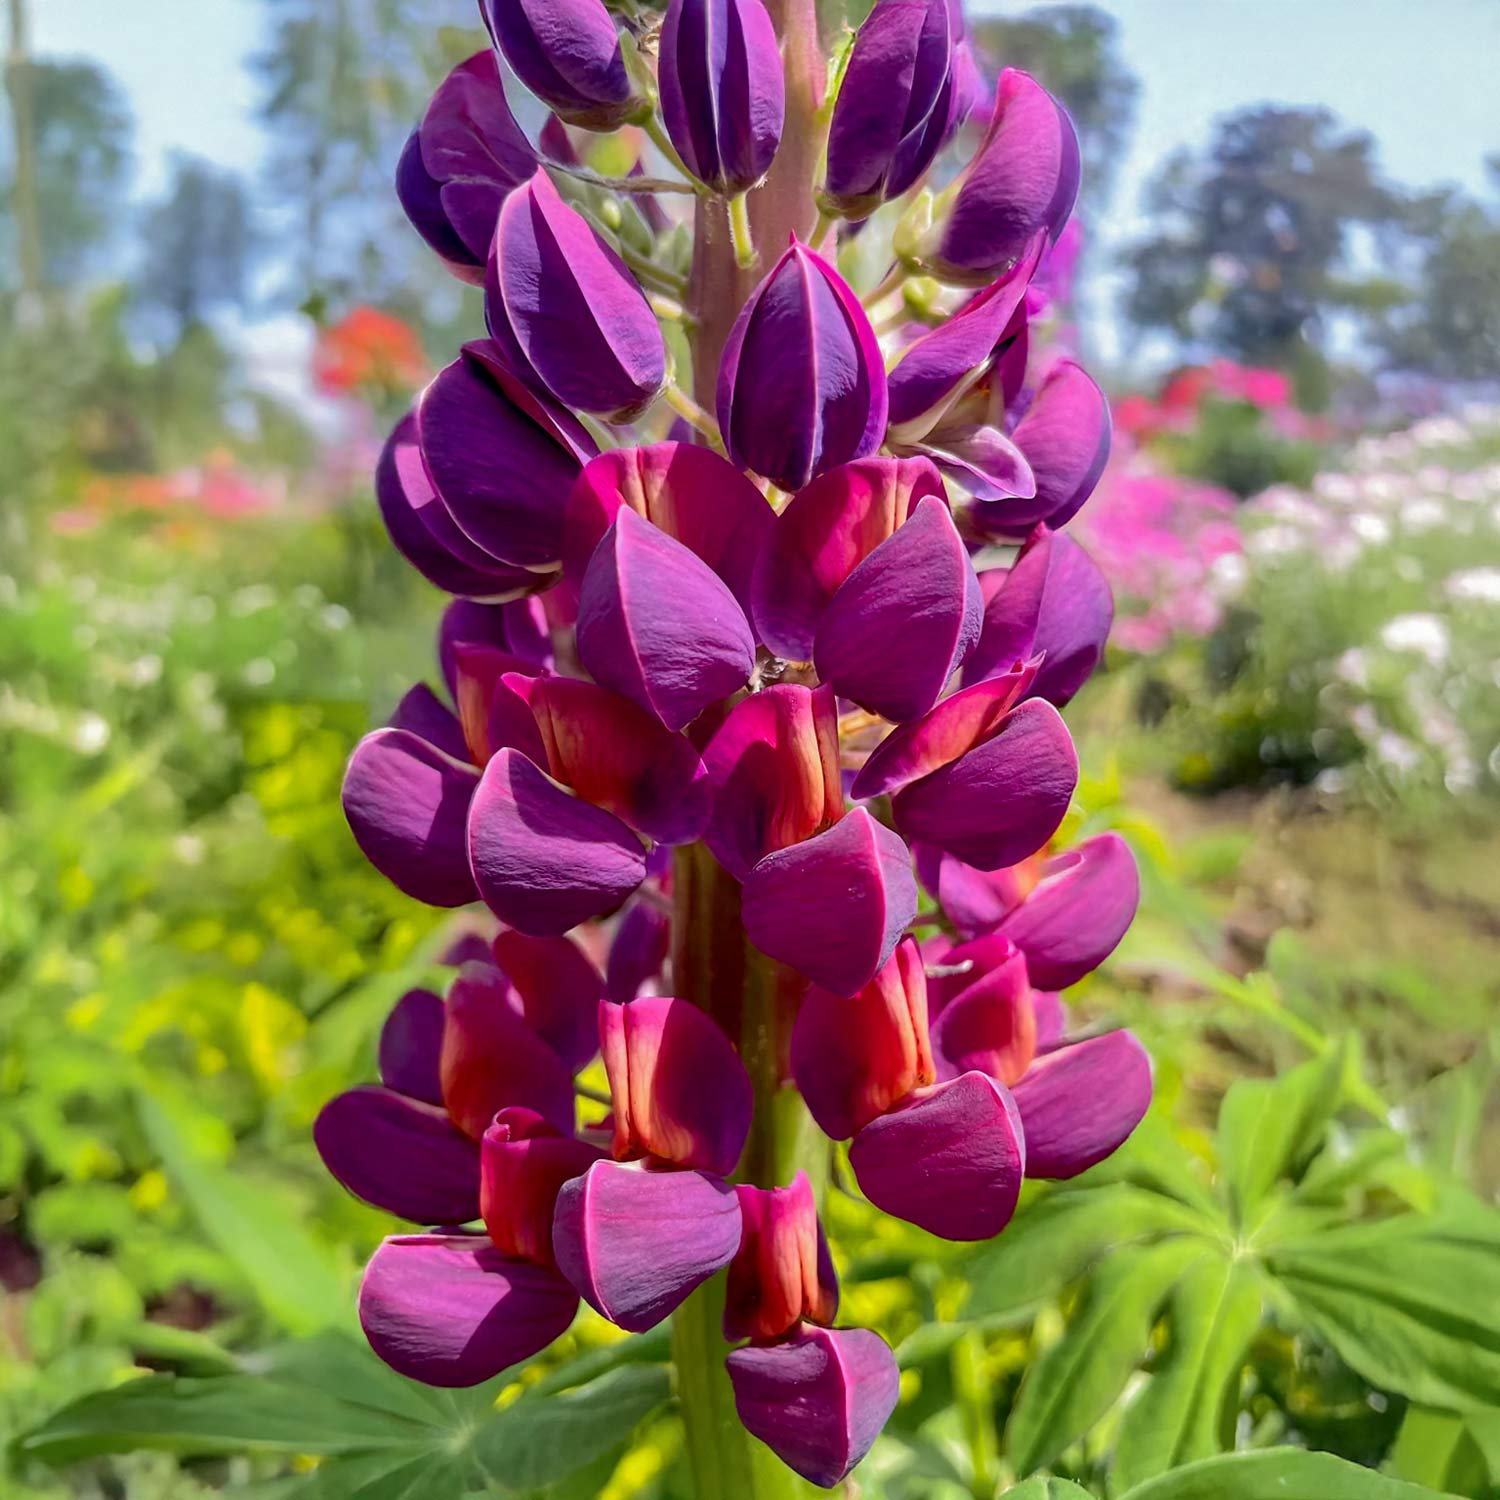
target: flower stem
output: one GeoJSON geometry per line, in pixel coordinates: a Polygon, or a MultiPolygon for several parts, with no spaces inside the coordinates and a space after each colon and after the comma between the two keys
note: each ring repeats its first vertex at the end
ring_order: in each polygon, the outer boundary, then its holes
{"type": "Polygon", "coordinates": [[[729,221],[736,262],[739,267],[748,270],[757,264],[758,254],[749,219],[747,194],[741,193],[729,199],[729,221]]]}
{"type": "MultiPolygon", "coordinates": [[[[799,1170],[806,1170],[820,1193],[826,1178],[830,1151],[812,1124],[799,1094],[784,1082],[784,1063],[795,992],[789,971],[755,951],[744,937],[738,884],[701,844],[676,851],[673,870],[672,990],[707,1010],[738,1043],[756,1096],[752,1128],[736,1178],[763,1186],[787,1185],[799,1170]]],[[[729,1350],[721,1331],[725,1287],[723,1272],[699,1288],[673,1316],[673,1355],[695,1500],[804,1500],[817,1493],[746,1432],[738,1421],[724,1361],[729,1350]]]]}
{"type": "Polygon", "coordinates": [[[708,439],[712,445],[722,451],[722,441],[716,420],[674,381],[668,381],[662,392],[662,397],[674,411],[708,439]]]}

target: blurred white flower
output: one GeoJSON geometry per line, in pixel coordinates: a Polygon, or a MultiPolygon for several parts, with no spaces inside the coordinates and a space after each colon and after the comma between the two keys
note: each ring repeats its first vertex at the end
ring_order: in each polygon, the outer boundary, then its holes
{"type": "Polygon", "coordinates": [[[81,753],[89,755],[97,754],[104,749],[110,738],[111,731],[108,723],[100,714],[89,712],[81,715],[74,724],[69,737],[73,747],[81,753]]]}
{"type": "Polygon", "coordinates": [[[259,657],[249,662],[242,671],[242,677],[248,685],[258,687],[267,685],[275,678],[276,666],[268,657],[259,657]]]}
{"type": "Polygon", "coordinates": [[[1417,532],[1431,530],[1444,524],[1448,516],[1443,505],[1436,499],[1424,497],[1406,502],[1401,508],[1399,515],[1401,525],[1407,530],[1417,532]]]}
{"type": "Polygon", "coordinates": [[[1350,517],[1350,528],[1364,543],[1381,544],[1389,540],[1391,535],[1391,526],[1385,518],[1361,510],[1350,517]]]}
{"type": "Polygon", "coordinates": [[[1386,623],[1380,633],[1381,643],[1391,650],[1413,652],[1422,656],[1430,665],[1437,666],[1447,659],[1451,645],[1448,627],[1442,619],[1430,613],[1413,613],[1395,617],[1386,623]]]}
{"type": "Polygon", "coordinates": [[[1444,585],[1446,592],[1454,599],[1500,603],[1500,567],[1482,566],[1459,571],[1449,576],[1444,585]]]}

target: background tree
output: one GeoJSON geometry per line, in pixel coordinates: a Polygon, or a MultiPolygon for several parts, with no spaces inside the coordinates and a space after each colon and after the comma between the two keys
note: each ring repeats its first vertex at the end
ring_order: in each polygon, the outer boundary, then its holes
{"type": "Polygon", "coordinates": [[[1400,233],[1404,201],[1377,176],[1373,138],[1363,131],[1346,131],[1327,109],[1256,106],[1222,118],[1206,151],[1181,151],[1170,158],[1147,189],[1146,210],[1158,228],[1123,257],[1132,279],[1126,302],[1129,318],[1143,329],[1164,330],[1185,344],[1204,346],[1255,362],[1294,367],[1324,336],[1329,315],[1377,290],[1360,279],[1350,261],[1354,230],[1363,225],[1382,238],[1400,233]]]}

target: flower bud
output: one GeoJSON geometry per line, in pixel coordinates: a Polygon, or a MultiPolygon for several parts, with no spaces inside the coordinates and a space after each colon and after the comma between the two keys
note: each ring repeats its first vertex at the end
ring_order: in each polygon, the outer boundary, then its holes
{"type": "Polygon", "coordinates": [[[810,1180],[800,1170],[791,1186],[766,1190],[745,1184],[737,1187],[743,1228],[740,1246],[728,1268],[723,1325],[724,1338],[732,1342],[746,1338],[762,1341],[781,1337],[803,1320],[824,1326],[832,1322],[839,1304],[837,1279],[819,1222],[810,1180]]]}
{"type": "Polygon", "coordinates": [[[562,199],[545,171],[538,169],[526,185],[509,195],[500,211],[486,283],[485,312],[490,332],[518,370],[531,373],[544,389],[565,405],[616,422],[630,421],[654,401],[666,379],[665,349],[659,325],[636,280],[619,257],[578,212],[562,199]]]}
{"type": "Polygon", "coordinates": [[[1008,68],[1000,76],[992,120],[972,160],[935,206],[933,223],[919,236],[914,257],[924,270],[955,284],[984,284],[1021,258],[1039,229],[1055,240],[1071,212],[1080,182],[1078,139],[1065,109],[1028,74],[1008,68]]]}
{"type": "Polygon", "coordinates": [[[767,172],[780,141],[784,109],[783,65],[774,26],[761,0],[670,0],[660,34],[658,76],[662,116],[670,139],[692,176],[723,195],[734,195],[754,186],[767,172]]]}
{"type": "Polygon", "coordinates": [[[643,113],[647,105],[632,83],[614,22],[601,0],[481,0],[481,13],[494,43],[523,83],[567,123],[591,130],[608,131],[643,113]]]}
{"type": "Polygon", "coordinates": [[[819,202],[826,210],[856,219],[865,218],[884,201],[900,197],[921,178],[960,123],[954,93],[960,82],[953,70],[953,47],[948,0],[880,0],[857,31],[832,115],[827,154],[827,171],[819,202]]]}
{"type": "Polygon", "coordinates": [[[748,298],[726,342],[718,375],[716,413],[730,459],[788,490],[796,490],[833,466],[872,454],[882,441],[888,413],[884,359],[863,306],[832,266],[796,239],[748,298]]]}
{"type": "Polygon", "coordinates": [[[537,157],[507,105],[496,56],[488,48],[456,66],[438,88],[422,120],[409,139],[397,165],[396,193],[412,225],[457,277],[474,284],[481,284],[499,210],[507,193],[532,175],[537,157]]]}

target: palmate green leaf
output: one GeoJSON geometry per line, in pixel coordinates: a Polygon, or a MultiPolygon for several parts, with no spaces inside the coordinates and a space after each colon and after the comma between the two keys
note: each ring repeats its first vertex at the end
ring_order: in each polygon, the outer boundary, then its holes
{"type": "Polygon", "coordinates": [[[1035,1202],[1010,1224],[1004,1234],[975,1255],[968,1264],[969,1297],[965,1306],[965,1317],[976,1320],[1028,1305],[1053,1294],[1101,1258],[1125,1245],[1172,1234],[1202,1233],[1203,1220],[1174,1199],[1123,1184],[1094,1188],[1055,1191],[1035,1202]]]}
{"type": "Polygon", "coordinates": [[[1180,1465],[1222,1452],[1233,1435],[1233,1418],[1238,1412],[1239,1377],[1261,1318],[1264,1286],[1259,1270],[1250,1260],[1211,1256],[1193,1266],[1173,1290],[1168,1306],[1169,1345],[1143,1392],[1124,1410],[1111,1475],[1117,1489],[1133,1485],[1180,1465]],[[1224,1417],[1227,1410],[1230,1418],[1226,1435],[1224,1417]]]}
{"type": "Polygon", "coordinates": [[[1201,1239],[1179,1238],[1154,1245],[1127,1247],[1106,1260],[1087,1286],[1080,1309],[1061,1339],[1041,1355],[1024,1378],[1006,1431],[1009,1458],[1017,1473],[1028,1474],[1049,1462],[1092,1427],[1114,1403],[1146,1353],[1158,1311],[1176,1281],[1198,1260],[1217,1253],[1201,1239]]]}
{"type": "Polygon", "coordinates": [[[1071,1481],[1051,1476],[1035,1476],[1005,1491],[1004,1500],[1092,1500],[1089,1491],[1071,1481]]]}
{"type": "MultiPolygon", "coordinates": [[[[1415,1405],[1408,1406],[1391,1453],[1391,1468],[1397,1477],[1434,1488],[1466,1495],[1478,1495],[1490,1486],[1496,1472],[1470,1423],[1470,1414],[1456,1414],[1415,1405]]],[[[1492,1414],[1494,1421],[1500,1425],[1500,1411],[1492,1414]]],[[[1486,1426],[1480,1417],[1481,1432],[1486,1426]]]]}
{"type": "Polygon", "coordinates": [[[339,1270],[333,1255],[303,1229],[263,1188],[214,1160],[195,1144],[191,1112],[167,1091],[142,1087],[136,1095],[141,1123],[166,1172],[190,1202],[205,1234],[244,1272],[268,1312],[291,1333],[310,1333],[353,1318],[353,1301],[348,1280],[339,1270]]]}
{"type": "Polygon", "coordinates": [[[1429,1216],[1412,1213],[1383,1221],[1330,1230],[1271,1248],[1267,1262],[1271,1273],[1311,1326],[1366,1380],[1422,1403],[1447,1408],[1500,1405],[1500,1327],[1494,1312],[1500,1305],[1500,1216],[1477,1208],[1471,1212],[1429,1216]]]}
{"type": "Polygon", "coordinates": [[[1245,1227],[1277,1181],[1293,1172],[1320,1146],[1330,1119],[1342,1101],[1351,1054],[1347,1042],[1273,1080],[1241,1079],[1230,1087],[1221,1104],[1216,1139],[1218,1161],[1236,1223],[1245,1227]]]}
{"type": "Polygon", "coordinates": [[[1126,1491],[1120,1500],[1430,1500],[1443,1493],[1398,1480],[1329,1454],[1292,1448],[1277,1448],[1223,1455],[1177,1468],[1126,1491]]]}

